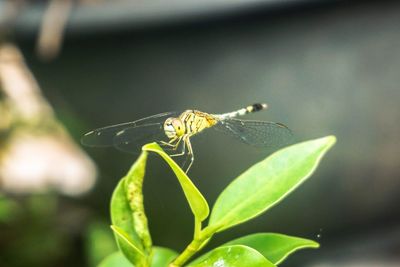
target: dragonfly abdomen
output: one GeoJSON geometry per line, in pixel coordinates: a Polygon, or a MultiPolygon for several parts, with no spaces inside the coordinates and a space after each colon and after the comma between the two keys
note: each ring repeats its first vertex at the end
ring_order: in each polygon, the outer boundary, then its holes
{"type": "Polygon", "coordinates": [[[240,109],[236,111],[231,112],[217,115],[216,116],[221,119],[221,120],[230,118],[234,118],[238,116],[242,116],[246,114],[251,113],[257,112],[263,110],[267,108],[267,104],[263,103],[255,103],[255,104],[247,106],[247,107],[240,109]]]}

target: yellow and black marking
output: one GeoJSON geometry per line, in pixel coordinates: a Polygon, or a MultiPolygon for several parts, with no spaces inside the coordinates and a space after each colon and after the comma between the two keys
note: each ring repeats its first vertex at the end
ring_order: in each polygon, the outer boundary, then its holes
{"type": "Polygon", "coordinates": [[[217,119],[215,118],[211,115],[207,113],[195,110],[186,110],[186,111],[182,113],[179,117],[179,118],[183,123],[185,126],[185,135],[193,136],[194,135],[202,131],[207,128],[214,126],[217,122],[217,119]]]}

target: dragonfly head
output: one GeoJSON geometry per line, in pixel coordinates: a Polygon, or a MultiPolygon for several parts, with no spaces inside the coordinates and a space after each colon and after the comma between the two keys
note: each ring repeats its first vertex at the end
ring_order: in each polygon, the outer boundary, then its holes
{"type": "Polygon", "coordinates": [[[183,135],[184,135],[185,131],[184,123],[178,118],[176,118],[170,117],[172,118],[168,118],[164,123],[164,131],[168,138],[173,139],[171,138],[179,137],[183,135]]]}

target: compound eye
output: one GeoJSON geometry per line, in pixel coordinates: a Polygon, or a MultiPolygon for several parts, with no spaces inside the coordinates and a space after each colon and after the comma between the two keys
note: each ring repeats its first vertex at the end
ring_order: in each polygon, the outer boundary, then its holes
{"type": "Polygon", "coordinates": [[[169,118],[165,121],[165,125],[167,126],[171,126],[172,124],[172,120],[173,119],[169,118]]]}

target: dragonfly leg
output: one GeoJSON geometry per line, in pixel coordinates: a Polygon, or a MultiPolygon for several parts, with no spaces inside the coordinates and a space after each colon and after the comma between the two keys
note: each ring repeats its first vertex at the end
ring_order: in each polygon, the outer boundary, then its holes
{"type": "Polygon", "coordinates": [[[179,137],[175,137],[171,139],[171,140],[167,142],[163,141],[160,141],[160,145],[161,144],[165,146],[172,147],[176,149],[177,145],[177,144],[172,144],[176,141],[179,141],[176,143],[179,143],[180,140],[177,140],[178,138],[179,137]]]}
{"type": "MultiPolygon", "coordinates": [[[[186,153],[186,142],[184,141],[182,145],[182,151],[179,153],[170,155],[170,157],[182,156],[183,155],[186,153]]],[[[183,138],[182,137],[178,140],[177,144],[179,144],[183,138]]]]}
{"type": "Polygon", "coordinates": [[[194,160],[194,156],[193,151],[189,137],[187,137],[184,139],[184,143],[185,142],[188,149],[188,155],[190,155],[191,156],[189,165],[188,166],[185,172],[188,173],[189,170],[192,165],[194,160]]]}

